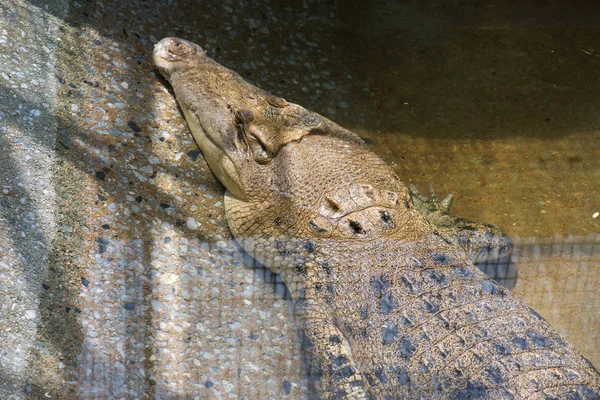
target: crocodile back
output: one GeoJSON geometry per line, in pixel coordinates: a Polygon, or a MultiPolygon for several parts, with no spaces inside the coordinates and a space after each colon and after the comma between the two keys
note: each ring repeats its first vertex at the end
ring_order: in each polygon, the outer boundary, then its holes
{"type": "MultiPolygon", "coordinates": [[[[318,302],[351,348],[351,357],[367,391],[378,398],[492,398],[496,399],[531,398],[572,398],[591,399],[599,397],[600,376],[591,364],[541,317],[502,287],[488,278],[441,237],[433,235],[416,242],[382,240],[372,242],[368,248],[347,243],[343,246],[323,242],[317,245],[313,256],[308,256],[307,264],[313,268],[305,274],[316,274],[318,285],[305,288],[297,308],[300,321],[308,325],[308,329],[318,329],[320,322],[303,310],[305,301],[318,302]]],[[[319,354],[315,357],[332,357],[327,354],[319,354]]],[[[315,314],[314,307],[305,307],[315,314]]]]}

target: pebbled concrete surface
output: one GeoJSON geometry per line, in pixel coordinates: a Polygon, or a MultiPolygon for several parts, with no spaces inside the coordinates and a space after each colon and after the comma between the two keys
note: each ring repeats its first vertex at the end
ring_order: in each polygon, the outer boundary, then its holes
{"type": "Polygon", "coordinates": [[[570,339],[598,366],[600,362],[600,316],[598,309],[600,250],[599,224],[600,148],[598,16],[600,7],[594,3],[561,1],[517,3],[501,0],[483,5],[461,1],[436,1],[420,6],[410,2],[302,2],[286,3],[150,1],[0,1],[0,253],[0,398],[308,398],[309,392],[289,303],[277,279],[247,258],[232,241],[223,220],[222,189],[203,162],[172,97],[149,65],[153,42],[172,34],[200,43],[215,58],[266,89],[322,113],[358,133],[407,180],[455,194],[454,212],[472,219],[495,223],[517,238],[517,249],[510,265],[488,266],[490,272],[513,281],[515,265],[518,272],[514,291],[570,339]]]}
{"type": "Polygon", "coordinates": [[[0,47],[0,105],[0,250],[0,398],[17,398],[27,391],[33,391],[32,385],[54,387],[59,377],[54,370],[45,370],[42,364],[59,365],[57,354],[39,333],[43,328],[42,288],[47,279],[53,244],[56,236],[57,201],[55,171],[58,158],[54,150],[58,124],[57,113],[57,86],[53,76],[53,68],[56,62],[56,47],[61,15],[66,15],[66,4],[55,8],[56,17],[24,4],[11,4],[1,3],[0,8],[0,47]],[[34,375],[38,375],[35,383],[30,379],[34,375]]]}

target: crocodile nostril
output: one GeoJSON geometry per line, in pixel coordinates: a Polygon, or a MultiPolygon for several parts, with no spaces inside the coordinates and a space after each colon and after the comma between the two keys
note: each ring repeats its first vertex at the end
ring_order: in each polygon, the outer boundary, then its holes
{"type": "Polygon", "coordinates": [[[353,220],[349,220],[349,226],[353,229],[354,233],[358,234],[362,234],[365,232],[360,222],[353,220]]]}
{"type": "Polygon", "coordinates": [[[189,56],[194,53],[193,47],[188,45],[183,41],[175,39],[176,40],[169,40],[166,44],[166,51],[168,55],[168,59],[171,61],[178,61],[189,56]]]}
{"type": "Polygon", "coordinates": [[[382,210],[381,212],[380,210],[380,215],[383,222],[387,224],[388,223],[392,220],[390,213],[386,210],[382,210]]]}

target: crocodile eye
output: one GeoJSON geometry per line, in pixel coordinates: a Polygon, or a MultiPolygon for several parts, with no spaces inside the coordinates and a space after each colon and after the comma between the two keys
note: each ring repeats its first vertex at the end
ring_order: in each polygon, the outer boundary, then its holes
{"type": "Polygon", "coordinates": [[[259,164],[264,164],[268,163],[271,159],[263,143],[251,134],[248,138],[248,143],[253,156],[256,162],[261,163],[259,164]]]}
{"type": "Polygon", "coordinates": [[[189,46],[181,42],[177,41],[175,41],[175,42],[169,45],[168,50],[169,55],[174,59],[180,59],[186,57],[192,52],[192,48],[189,46]]]}
{"type": "Polygon", "coordinates": [[[287,106],[288,104],[286,100],[280,97],[278,97],[268,94],[266,97],[266,101],[272,106],[278,108],[283,108],[287,106]]]}
{"type": "Polygon", "coordinates": [[[253,112],[247,109],[240,109],[235,112],[235,116],[236,122],[241,123],[246,123],[251,122],[254,118],[253,112]]]}

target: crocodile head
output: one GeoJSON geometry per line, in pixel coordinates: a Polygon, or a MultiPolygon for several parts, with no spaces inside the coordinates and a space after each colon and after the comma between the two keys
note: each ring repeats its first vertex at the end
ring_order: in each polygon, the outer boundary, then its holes
{"type": "Polygon", "coordinates": [[[245,81],[241,76],[211,60],[200,46],[183,39],[168,37],[155,44],[153,59],[158,69],[171,85],[191,131],[211,169],[228,190],[229,194],[241,200],[253,202],[265,197],[272,177],[272,161],[284,146],[292,142],[298,142],[306,135],[327,129],[329,122],[319,115],[271,94],[245,81]]]}
{"type": "Polygon", "coordinates": [[[269,93],[245,81],[240,75],[210,59],[200,46],[179,38],[165,38],[155,45],[153,56],[156,67],[170,83],[190,129],[212,171],[227,189],[224,203],[229,227],[236,238],[253,236],[272,237],[283,235],[311,238],[366,240],[403,228],[407,238],[422,229],[414,226],[419,220],[415,210],[402,206],[410,202],[408,190],[381,159],[367,149],[360,137],[318,114],[269,93]]]}

